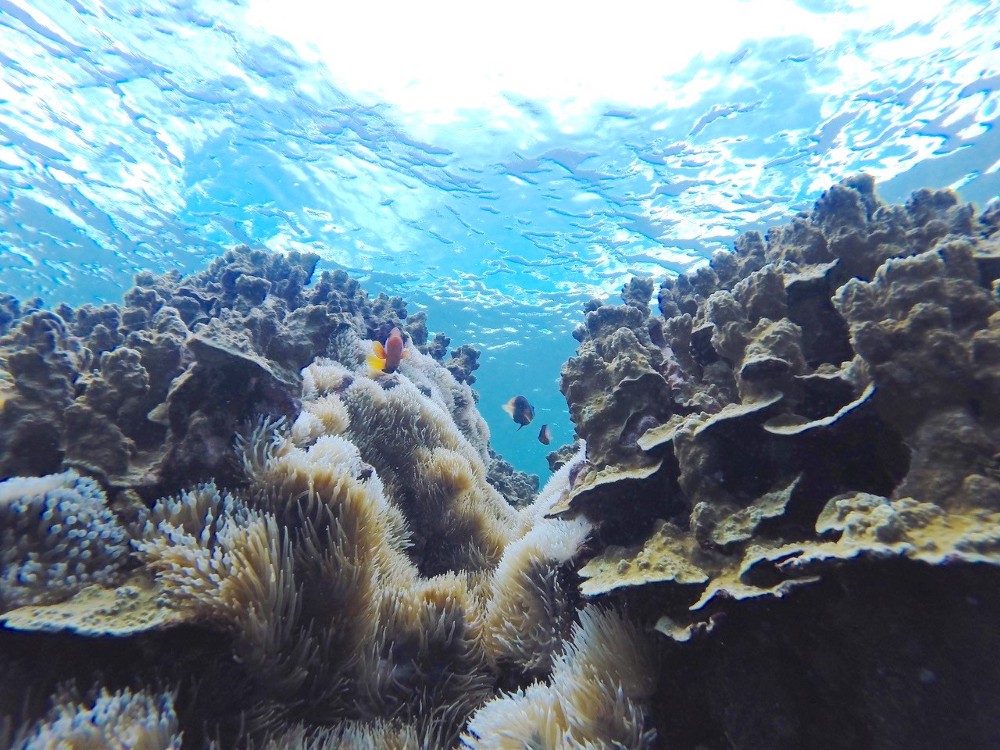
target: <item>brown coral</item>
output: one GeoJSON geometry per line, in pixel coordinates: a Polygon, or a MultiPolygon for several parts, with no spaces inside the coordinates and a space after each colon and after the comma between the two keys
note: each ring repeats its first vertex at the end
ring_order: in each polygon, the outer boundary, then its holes
{"type": "MultiPolygon", "coordinates": [[[[586,514],[606,544],[581,568],[583,594],[614,597],[659,616],[657,629],[676,643],[699,644],[673,653],[676,668],[698,672],[693,690],[710,709],[694,709],[698,699],[681,699],[703,724],[665,708],[659,725],[681,724],[667,733],[682,746],[762,747],[757,736],[777,737],[773,746],[842,746],[812,733],[801,718],[811,711],[787,689],[793,684],[836,712],[844,709],[826,690],[808,688],[780,668],[780,652],[756,655],[753,644],[769,638],[757,616],[788,639],[780,647],[834,681],[849,680],[834,664],[823,664],[807,635],[790,623],[800,612],[841,613],[822,629],[834,639],[869,607],[879,611],[880,625],[925,580],[978,598],[1000,560],[997,554],[998,452],[997,321],[995,249],[973,212],[947,192],[920,191],[903,207],[886,206],[876,197],[871,178],[859,177],[832,188],[806,213],[764,237],[752,232],[738,239],[734,254],[717,254],[708,268],[662,284],[658,300],[666,320],[642,319],[637,305],[615,308],[619,328],[587,326],[572,379],[563,387],[594,464],[557,512],[586,514]],[[591,353],[634,331],[650,331],[660,353],[646,362],[668,385],[653,405],[644,396],[624,399],[606,414],[625,414],[646,427],[633,454],[603,448],[621,434],[619,425],[608,420],[603,437],[592,434],[605,416],[592,407],[613,387],[615,364],[591,353]],[[722,654],[737,641],[743,658],[777,673],[761,680],[762,701],[775,706],[789,739],[750,717],[760,704],[744,681],[734,693],[730,680],[742,680],[742,669],[722,654]],[[830,603],[831,588],[865,576],[878,581],[879,606],[867,598],[876,594],[850,587],[836,606],[830,603]],[[717,672],[698,673],[699,659],[719,665],[717,672]]],[[[892,660],[874,655],[879,648],[908,663],[909,658],[886,646],[887,630],[876,630],[854,640],[883,669],[892,669],[892,660]]],[[[893,625],[925,648],[935,637],[918,622],[893,625]]],[[[873,677],[864,694],[906,692],[873,677]]],[[[929,686],[921,693],[954,706],[962,703],[929,686]]],[[[949,615],[966,624],[970,614],[949,598],[949,615]]],[[[846,652],[840,670],[859,669],[859,656],[846,652]]],[[[662,687],[663,706],[684,691],[662,687]]],[[[880,726],[879,742],[902,735],[880,726]]],[[[989,678],[990,694],[1000,694],[1000,681],[989,678]]],[[[954,696],[969,694],[952,683],[954,696]]],[[[922,718],[903,710],[914,725],[922,718]]]]}

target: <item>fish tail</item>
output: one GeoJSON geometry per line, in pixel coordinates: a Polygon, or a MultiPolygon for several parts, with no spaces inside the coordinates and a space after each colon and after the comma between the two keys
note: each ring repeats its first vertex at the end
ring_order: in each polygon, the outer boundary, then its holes
{"type": "Polygon", "coordinates": [[[386,363],[386,359],[373,354],[367,354],[366,361],[369,368],[377,373],[381,373],[384,371],[386,363]]]}

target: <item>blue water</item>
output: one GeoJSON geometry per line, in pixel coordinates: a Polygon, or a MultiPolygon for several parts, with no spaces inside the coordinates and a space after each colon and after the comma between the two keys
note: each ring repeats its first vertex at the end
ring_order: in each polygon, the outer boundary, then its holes
{"type": "Polygon", "coordinates": [[[502,4],[476,18],[467,2],[356,4],[321,17],[305,0],[237,2],[131,2],[84,0],[0,0],[0,274],[0,290],[56,302],[118,301],[137,269],[196,271],[233,243],[313,250],[323,257],[320,268],[346,268],[372,292],[386,291],[429,313],[429,327],[483,350],[477,384],[495,448],[522,469],[545,475],[547,449],[536,441],[538,424],[552,425],[553,448],[571,439],[572,429],[558,386],[559,366],[576,348],[571,334],[587,298],[613,296],[633,274],[662,277],[691,267],[730,243],[741,229],[773,226],[811,203],[827,185],[862,169],[876,175],[883,199],[901,202],[916,187],[952,187],[981,206],[1000,192],[1000,4],[993,2],[726,0],[681,10],[675,4],[626,2],[590,13],[585,4],[502,4]],[[521,392],[537,407],[536,422],[519,432],[499,406],[521,392]]]}

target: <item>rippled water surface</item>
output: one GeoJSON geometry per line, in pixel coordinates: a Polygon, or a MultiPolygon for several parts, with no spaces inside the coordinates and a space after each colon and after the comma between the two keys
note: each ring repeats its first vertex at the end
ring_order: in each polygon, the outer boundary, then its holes
{"type": "Polygon", "coordinates": [[[346,268],[374,291],[397,293],[430,315],[430,327],[483,350],[477,388],[498,449],[522,468],[542,473],[546,449],[535,441],[538,423],[552,423],[555,446],[570,439],[572,430],[557,385],[559,365],[574,351],[582,301],[615,293],[632,274],[664,276],[700,262],[746,227],[765,228],[808,206],[829,183],[863,169],[877,176],[883,198],[897,202],[918,186],[950,187],[983,206],[1000,188],[1000,137],[996,128],[1000,82],[1000,4],[994,2],[711,1],[681,12],[673,3],[509,3],[473,16],[468,3],[373,4],[317,15],[315,2],[101,2],[86,0],[0,0],[0,255],[0,289],[55,302],[117,301],[138,269],[194,271],[233,243],[318,251],[324,268],[346,268]],[[499,406],[517,391],[527,395],[537,408],[536,424],[518,434],[499,406]]]}

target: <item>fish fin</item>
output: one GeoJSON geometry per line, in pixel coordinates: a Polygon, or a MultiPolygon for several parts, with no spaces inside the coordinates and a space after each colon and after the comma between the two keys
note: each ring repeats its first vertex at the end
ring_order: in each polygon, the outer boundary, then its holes
{"type": "Polygon", "coordinates": [[[407,358],[409,355],[409,347],[407,347],[402,350],[401,357],[401,359],[407,358]]]}
{"type": "Polygon", "coordinates": [[[366,362],[369,368],[377,374],[381,373],[385,370],[386,360],[384,357],[380,357],[375,354],[369,354],[366,358],[366,362]]]}
{"type": "Polygon", "coordinates": [[[525,426],[524,424],[520,424],[517,431],[519,431],[525,426]]]}
{"type": "Polygon", "coordinates": [[[512,419],[514,417],[515,407],[514,407],[513,399],[500,407],[503,409],[512,419]]]}
{"type": "Polygon", "coordinates": [[[383,360],[386,358],[386,353],[384,347],[382,343],[377,341],[372,341],[372,347],[374,354],[374,356],[383,360]]]}

